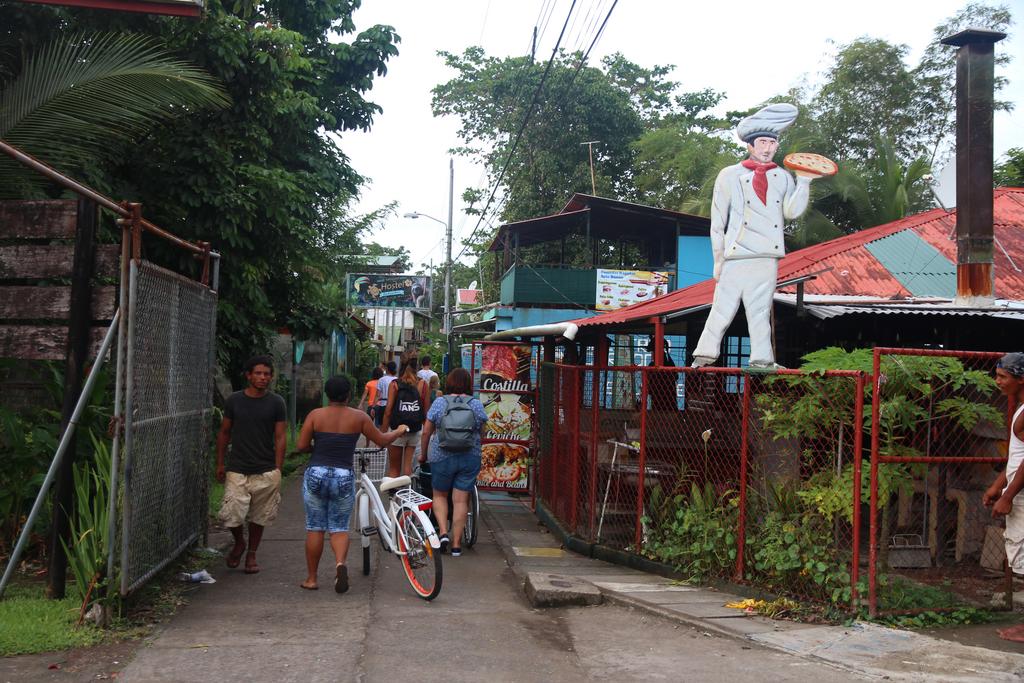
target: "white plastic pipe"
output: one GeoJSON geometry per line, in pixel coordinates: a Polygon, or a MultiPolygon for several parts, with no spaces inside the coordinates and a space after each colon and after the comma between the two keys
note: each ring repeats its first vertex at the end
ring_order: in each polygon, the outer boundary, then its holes
{"type": "Polygon", "coordinates": [[[578,325],[571,323],[556,323],[530,326],[497,332],[485,337],[484,341],[497,341],[523,337],[560,336],[572,342],[578,332],[578,325]]]}

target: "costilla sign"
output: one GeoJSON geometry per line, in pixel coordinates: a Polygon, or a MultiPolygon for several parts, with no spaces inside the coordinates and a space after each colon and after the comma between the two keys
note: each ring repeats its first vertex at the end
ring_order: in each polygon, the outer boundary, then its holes
{"type": "Polygon", "coordinates": [[[418,309],[429,309],[431,305],[430,277],[415,275],[371,274],[348,274],[347,287],[350,302],[353,306],[370,308],[385,307],[392,307],[418,309]]]}
{"type": "Polygon", "coordinates": [[[485,342],[480,345],[482,355],[481,366],[480,395],[487,417],[482,436],[482,461],[478,484],[482,488],[510,490],[529,490],[529,469],[528,462],[532,435],[534,395],[532,381],[536,352],[533,346],[485,342]]]}

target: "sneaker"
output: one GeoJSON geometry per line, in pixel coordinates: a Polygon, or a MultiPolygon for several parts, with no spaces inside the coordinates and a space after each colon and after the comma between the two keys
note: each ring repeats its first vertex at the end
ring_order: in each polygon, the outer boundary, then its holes
{"type": "Polygon", "coordinates": [[[448,552],[450,544],[450,540],[448,534],[442,534],[440,537],[440,552],[443,554],[449,553],[448,552]]]}
{"type": "Polygon", "coordinates": [[[340,594],[345,593],[349,588],[347,568],[343,563],[336,566],[336,577],[334,585],[335,592],[340,594]]]}
{"type": "Polygon", "coordinates": [[[457,557],[461,556],[462,553],[461,548],[456,547],[452,547],[450,552],[452,557],[457,557]]]}

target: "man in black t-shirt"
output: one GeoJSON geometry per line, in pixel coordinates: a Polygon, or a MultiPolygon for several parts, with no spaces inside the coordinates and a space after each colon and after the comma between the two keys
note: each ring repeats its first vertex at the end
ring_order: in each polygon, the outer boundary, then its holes
{"type": "Polygon", "coordinates": [[[268,356],[255,356],[247,362],[244,369],[248,385],[245,390],[232,393],[226,401],[223,420],[217,439],[217,480],[226,484],[219,518],[232,533],[235,543],[227,558],[227,567],[234,568],[239,566],[242,554],[246,553],[245,572],[252,575],[260,571],[255,557],[264,528],[276,518],[280,501],[281,470],[286,448],[286,410],[283,398],[268,390],[274,374],[273,359],[268,356]],[[248,548],[243,533],[243,526],[248,520],[248,548]]]}

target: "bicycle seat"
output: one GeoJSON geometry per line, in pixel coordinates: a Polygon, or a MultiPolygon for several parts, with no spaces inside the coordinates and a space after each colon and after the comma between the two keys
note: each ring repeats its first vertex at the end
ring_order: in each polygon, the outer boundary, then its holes
{"type": "Polygon", "coordinates": [[[384,477],[381,481],[379,488],[380,491],[383,492],[407,486],[411,484],[411,479],[408,475],[404,475],[394,478],[388,477],[384,477]]]}

